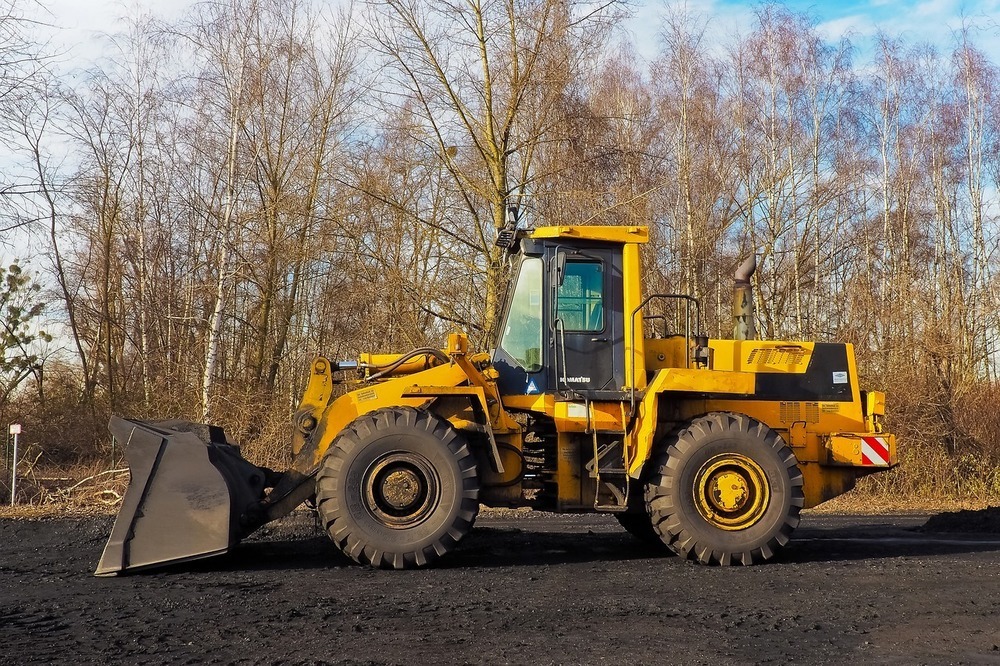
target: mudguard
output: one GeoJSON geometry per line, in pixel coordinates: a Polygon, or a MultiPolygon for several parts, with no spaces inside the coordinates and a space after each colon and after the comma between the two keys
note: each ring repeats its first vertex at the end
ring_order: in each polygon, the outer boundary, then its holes
{"type": "Polygon", "coordinates": [[[95,573],[104,576],[203,558],[227,552],[243,537],[261,524],[260,506],[271,471],[254,465],[243,459],[238,447],[228,442],[221,428],[184,421],[145,422],[112,417],[109,427],[115,439],[124,446],[131,479],[113,528],[95,573]]]}

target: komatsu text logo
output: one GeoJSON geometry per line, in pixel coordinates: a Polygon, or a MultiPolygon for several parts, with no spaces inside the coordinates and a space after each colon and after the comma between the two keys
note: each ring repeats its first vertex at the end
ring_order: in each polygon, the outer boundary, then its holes
{"type": "Polygon", "coordinates": [[[569,377],[564,380],[568,383],[590,383],[592,378],[588,377],[579,376],[577,377],[569,377]]]}

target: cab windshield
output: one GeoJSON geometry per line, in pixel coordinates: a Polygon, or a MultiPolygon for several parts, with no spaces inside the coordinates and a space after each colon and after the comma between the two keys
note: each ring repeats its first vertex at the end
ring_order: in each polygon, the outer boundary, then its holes
{"type": "Polygon", "coordinates": [[[521,263],[509,309],[499,346],[524,369],[528,372],[535,372],[541,370],[542,326],[542,285],[543,263],[541,259],[536,257],[525,257],[521,263]]]}

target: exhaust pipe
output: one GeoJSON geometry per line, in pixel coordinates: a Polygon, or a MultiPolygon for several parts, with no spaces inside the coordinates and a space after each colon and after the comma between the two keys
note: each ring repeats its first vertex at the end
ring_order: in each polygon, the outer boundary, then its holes
{"type": "Polygon", "coordinates": [[[751,277],[756,269],[756,257],[754,253],[740,265],[735,274],[733,309],[734,332],[733,337],[737,340],[749,340],[756,339],[755,316],[751,282],[751,277]]]}

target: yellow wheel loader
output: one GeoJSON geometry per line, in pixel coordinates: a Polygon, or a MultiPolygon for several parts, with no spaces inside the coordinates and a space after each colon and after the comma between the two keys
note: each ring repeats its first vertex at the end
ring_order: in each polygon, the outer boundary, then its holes
{"type": "Polygon", "coordinates": [[[311,500],[331,539],[350,559],[377,567],[401,569],[426,566],[452,551],[473,526],[480,506],[527,506],[554,512],[610,512],[638,538],[661,542],[681,556],[706,564],[753,564],[771,559],[789,540],[803,510],[852,489],[857,478],[896,465],[896,438],[883,430],[884,394],[860,389],[852,345],[846,344],[755,340],[751,291],[752,259],[736,272],[733,340],[713,340],[701,334],[699,303],[685,294],[641,294],[640,246],[648,240],[645,227],[563,227],[503,231],[497,241],[508,250],[513,270],[494,352],[473,353],[464,334],[451,334],[443,348],[423,348],[401,355],[364,355],[350,363],[317,358],[291,428],[291,466],[281,473],[251,465],[218,427],[177,421],[145,422],[114,418],[109,428],[124,446],[132,479],[96,574],[117,574],[224,553],[256,529],[311,500]]]}

